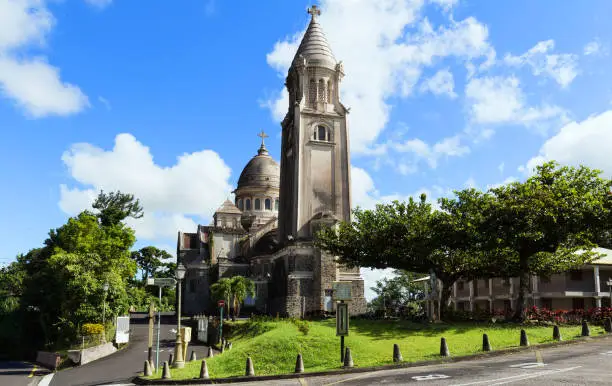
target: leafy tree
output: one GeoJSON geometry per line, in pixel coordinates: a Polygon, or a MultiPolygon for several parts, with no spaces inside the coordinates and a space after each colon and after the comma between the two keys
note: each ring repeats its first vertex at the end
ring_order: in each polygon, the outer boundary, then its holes
{"type": "Polygon", "coordinates": [[[172,256],[164,250],[159,249],[153,246],[147,246],[131,253],[131,257],[138,265],[142,273],[142,281],[144,282],[148,276],[153,276],[163,267],[167,267],[166,263],[162,262],[162,260],[170,259],[172,256]]]}
{"type": "Polygon", "coordinates": [[[253,297],[255,294],[254,290],[255,286],[254,282],[250,279],[246,278],[242,276],[235,276],[230,279],[231,287],[231,292],[233,300],[234,309],[233,318],[234,320],[240,313],[240,309],[243,302],[247,296],[253,297]]]}
{"type": "Polygon", "coordinates": [[[374,268],[393,268],[415,273],[432,274],[443,283],[440,295],[441,313],[446,312],[453,283],[460,278],[470,279],[490,275],[492,266],[490,257],[477,247],[482,243],[478,231],[484,218],[481,213],[490,203],[490,197],[471,189],[460,192],[455,192],[457,198],[440,201],[441,210],[434,210],[422,194],[419,203],[410,198],[408,202],[402,203],[396,201],[390,204],[378,204],[375,210],[354,209],[354,221],[349,223],[341,222],[337,228],[323,229],[318,235],[317,244],[325,250],[339,257],[338,261],[351,267],[358,266],[374,268]]]}
{"type": "Polygon", "coordinates": [[[102,225],[105,226],[116,225],[128,217],[136,218],[137,219],[143,217],[143,209],[138,199],[135,199],[133,195],[120,192],[120,191],[108,193],[107,195],[102,189],[92,206],[99,211],[98,216],[102,225]]]}
{"type": "Polygon", "coordinates": [[[535,174],[524,182],[515,182],[490,190],[494,197],[493,204],[487,208],[487,221],[481,231],[488,237],[487,248],[494,254],[504,258],[499,260],[498,269],[508,277],[518,276],[520,280],[515,319],[523,320],[525,316],[525,295],[528,290],[529,275],[547,276],[576,268],[593,260],[597,255],[590,250],[598,243],[604,242],[612,226],[612,197],[610,193],[612,181],[599,177],[602,172],[582,166],[578,167],[561,167],[555,162],[548,162],[536,168],[535,174]]]}
{"type": "Polygon", "coordinates": [[[221,278],[215,283],[210,286],[210,289],[213,299],[217,301],[220,300],[225,300],[225,306],[227,310],[226,314],[226,318],[229,317],[229,313],[230,301],[232,297],[232,283],[230,278],[221,278]]]}

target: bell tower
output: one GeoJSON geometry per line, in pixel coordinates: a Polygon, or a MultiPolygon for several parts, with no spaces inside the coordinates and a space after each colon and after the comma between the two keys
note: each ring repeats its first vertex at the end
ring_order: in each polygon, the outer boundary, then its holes
{"type": "Polygon", "coordinates": [[[311,17],[309,25],[288,72],[285,84],[289,94],[289,102],[288,111],[282,123],[282,144],[280,174],[280,183],[279,234],[281,242],[288,240],[311,240],[315,231],[311,220],[325,218],[349,221],[351,207],[349,141],[347,119],[348,109],[344,107],[340,101],[340,83],[344,75],[342,62],[337,62],[318,21],[320,11],[315,5],[307,10],[311,17]]]}

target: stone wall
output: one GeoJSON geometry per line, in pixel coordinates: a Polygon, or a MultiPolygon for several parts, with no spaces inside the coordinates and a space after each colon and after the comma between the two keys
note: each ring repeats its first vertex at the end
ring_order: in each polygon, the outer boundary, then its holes
{"type": "Polygon", "coordinates": [[[54,370],[59,366],[61,357],[59,353],[51,352],[37,351],[36,362],[44,367],[49,369],[54,370]]]}

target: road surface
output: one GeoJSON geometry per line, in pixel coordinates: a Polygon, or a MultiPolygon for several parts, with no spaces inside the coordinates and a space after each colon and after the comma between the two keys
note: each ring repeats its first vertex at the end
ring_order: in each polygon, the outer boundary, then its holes
{"type": "MultiPolygon", "coordinates": [[[[51,378],[50,386],[76,386],[114,384],[129,384],[129,380],[143,370],[144,362],[147,358],[148,344],[148,324],[146,320],[146,314],[132,314],[131,323],[130,343],[126,348],[106,357],[81,366],[59,371],[51,378]]],[[[176,324],[171,318],[162,316],[160,354],[159,358],[160,364],[167,360],[170,353],[174,348],[175,333],[170,331],[176,329],[176,324]]],[[[194,349],[198,358],[204,357],[208,348],[202,345],[197,346],[190,344],[188,348],[188,356],[194,349]]],[[[194,332],[191,338],[195,338],[194,332]]]]}
{"type": "Polygon", "coordinates": [[[37,384],[41,376],[48,373],[48,371],[37,366],[26,362],[8,361],[4,362],[0,362],[0,385],[7,386],[33,386],[37,384]]]}

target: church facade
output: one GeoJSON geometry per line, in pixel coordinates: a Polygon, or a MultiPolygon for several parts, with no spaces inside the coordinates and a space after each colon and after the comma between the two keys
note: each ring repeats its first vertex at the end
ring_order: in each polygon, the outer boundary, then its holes
{"type": "Polygon", "coordinates": [[[256,155],[247,163],[240,176],[235,191],[235,202],[226,200],[214,214],[212,226],[199,226],[194,233],[178,232],[177,260],[186,266],[187,271],[183,285],[183,309],[186,314],[214,313],[216,309],[209,289],[212,284],[221,278],[239,275],[252,279],[256,285],[255,297],[247,299],[245,306],[254,308],[257,312],[298,317],[336,311],[332,299],[332,283],[336,281],[351,281],[353,300],[349,304],[351,315],[365,313],[364,283],[358,268],[348,268],[338,264],[335,257],[316,247],[314,241],[318,230],[326,226],[333,226],[339,221],[350,221],[351,212],[349,137],[347,118],[349,110],[341,103],[339,88],[344,72],[342,63],[336,60],[318,21],[319,10],[314,6],[309,9],[310,23],[293,60],[286,79],[289,101],[288,111],[282,123],[281,159],[279,165],[269,154],[264,142],[265,134],[260,132],[261,145],[256,155]]]}

